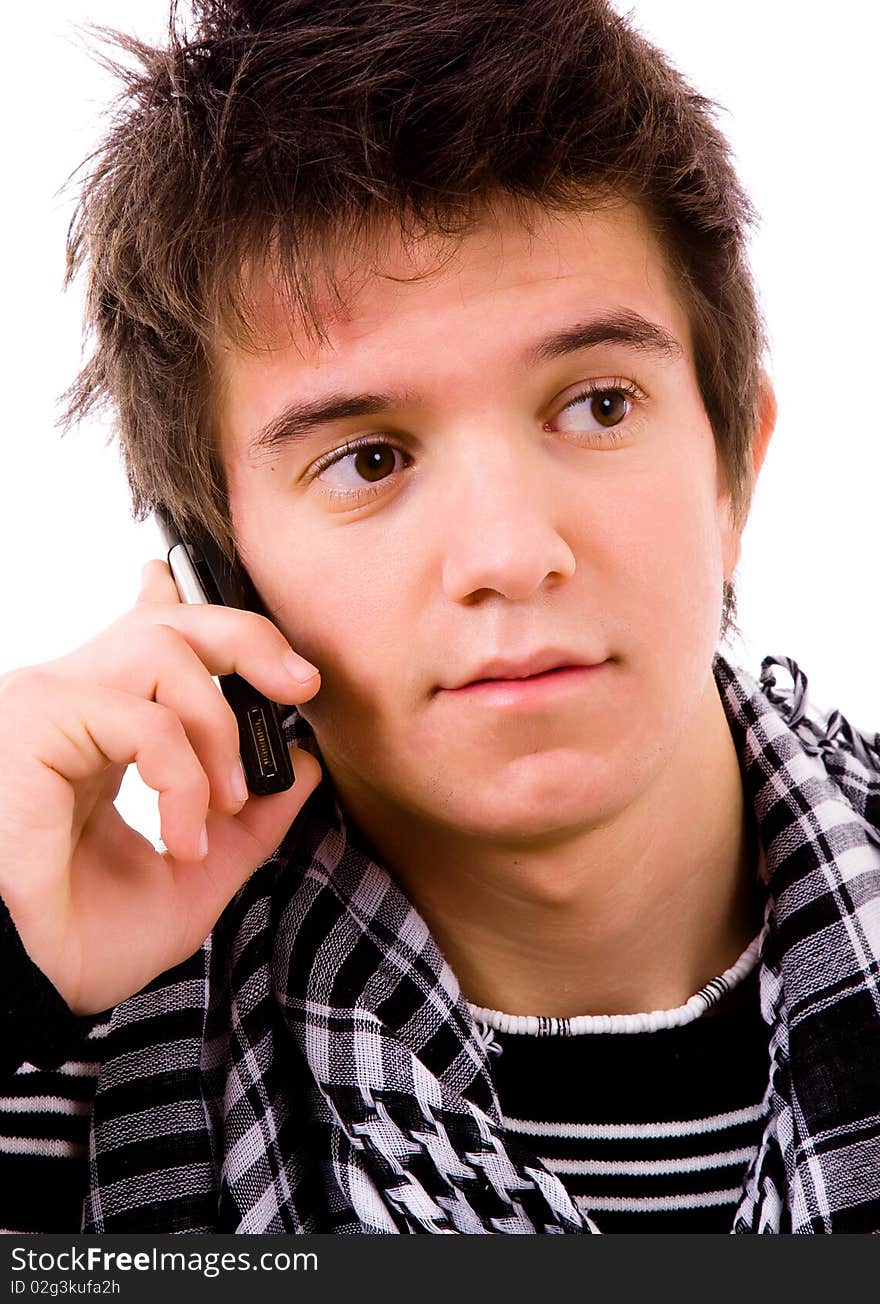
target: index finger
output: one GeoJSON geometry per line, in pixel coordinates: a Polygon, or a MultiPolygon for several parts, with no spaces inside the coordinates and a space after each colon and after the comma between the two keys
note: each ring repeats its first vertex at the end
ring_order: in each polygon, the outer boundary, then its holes
{"type": "Polygon", "coordinates": [[[145,564],[141,573],[141,586],[135,605],[142,605],[152,603],[171,603],[180,601],[176,585],[167,562],[159,559],[152,559],[145,564]]]}

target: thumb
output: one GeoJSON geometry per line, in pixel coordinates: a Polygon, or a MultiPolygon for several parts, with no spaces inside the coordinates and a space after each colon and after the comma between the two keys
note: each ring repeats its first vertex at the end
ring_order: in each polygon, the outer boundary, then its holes
{"type": "Polygon", "coordinates": [[[142,567],[140,588],[135,605],[139,606],[152,603],[175,603],[181,601],[168,563],[160,559],[151,559],[142,567]]]}

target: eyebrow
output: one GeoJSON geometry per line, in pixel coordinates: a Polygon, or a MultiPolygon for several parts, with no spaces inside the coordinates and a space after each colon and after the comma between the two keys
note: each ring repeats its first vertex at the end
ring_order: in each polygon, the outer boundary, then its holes
{"type": "Polygon", "coordinates": [[[684,357],[684,350],[677,340],[664,328],[632,311],[627,311],[608,316],[594,319],[561,329],[527,349],[522,359],[525,364],[533,366],[576,351],[593,348],[610,343],[620,343],[637,350],[677,359],[684,357]]]}
{"type": "MultiPolygon", "coordinates": [[[[564,327],[528,347],[520,357],[521,366],[532,367],[575,352],[614,343],[666,359],[680,359],[685,355],[681,344],[664,328],[632,311],[622,311],[564,327]]],[[[350,394],[335,392],[311,402],[292,402],[258,431],[248,444],[248,455],[253,459],[261,460],[272,457],[283,447],[309,438],[320,428],[340,421],[378,415],[414,402],[410,393],[372,393],[350,394]]]]}

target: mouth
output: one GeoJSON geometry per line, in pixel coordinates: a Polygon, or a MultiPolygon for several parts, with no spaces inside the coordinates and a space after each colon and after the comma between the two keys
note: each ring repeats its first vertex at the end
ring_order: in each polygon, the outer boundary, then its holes
{"type": "Polygon", "coordinates": [[[471,680],[454,688],[443,690],[443,696],[472,703],[498,707],[526,707],[543,705],[582,690],[600,677],[610,663],[606,661],[591,664],[564,663],[525,675],[492,675],[471,680]]]}
{"type": "Polygon", "coordinates": [[[471,681],[461,687],[470,688],[482,684],[515,683],[544,679],[568,670],[587,668],[575,665],[560,665],[533,674],[494,676],[489,676],[471,681]]]}
{"type": "Polygon", "coordinates": [[[543,676],[576,669],[591,669],[605,662],[593,657],[585,656],[571,649],[563,649],[557,646],[541,649],[515,657],[496,657],[475,666],[466,675],[451,684],[444,684],[439,687],[447,691],[457,691],[485,683],[516,682],[539,679],[543,676]]]}

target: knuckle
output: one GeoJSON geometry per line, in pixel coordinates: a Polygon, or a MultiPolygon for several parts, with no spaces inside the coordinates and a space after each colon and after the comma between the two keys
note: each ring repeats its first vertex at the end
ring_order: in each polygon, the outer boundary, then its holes
{"type": "Polygon", "coordinates": [[[258,628],[263,632],[266,637],[271,639],[273,643],[279,643],[287,647],[287,641],[275,623],[268,617],[261,613],[251,612],[248,615],[253,618],[259,623],[258,628]]]}
{"type": "Polygon", "coordinates": [[[203,700],[196,704],[186,718],[188,730],[199,739],[200,748],[203,745],[213,753],[238,752],[238,727],[234,713],[219,690],[213,684],[209,684],[203,700]]]}
{"type": "Polygon", "coordinates": [[[280,657],[292,650],[296,651],[295,643],[291,642],[273,621],[267,617],[259,616],[265,628],[265,644],[267,654],[276,658],[280,657]]]}
{"type": "Polygon", "coordinates": [[[191,776],[181,785],[192,802],[198,806],[207,807],[210,801],[211,791],[210,781],[199,764],[191,776]]]}
{"type": "Polygon", "coordinates": [[[23,700],[44,700],[54,685],[55,677],[42,665],[33,665],[14,669],[0,677],[0,693],[7,701],[19,703],[23,700]]]}
{"type": "Polygon", "coordinates": [[[156,754],[174,755],[174,764],[179,774],[178,785],[195,800],[206,803],[210,795],[210,784],[200,759],[194,749],[181,719],[173,708],[157,702],[144,703],[150,710],[152,724],[151,738],[156,754]]]}
{"type": "Polygon", "coordinates": [[[176,712],[170,707],[158,702],[150,702],[145,704],[150,708],[152,731],[160,740],[172,744],[177,744],[186,736],[182,722],[176,712]]]}
{"type": "Polygon", "coordinates": [[[240,747],[238,721],[231,707],[219,693],[220,706],[216,716],[216,724],[214,731],[225,752],[237,756],[240,747]]]}
{"type": "Polygon", "coordinates": [[[148,649],[153,648],[157,654],[163,655],[180,650],[185,642],[183,636],[172,626],[160,620],[155,620],[148,622],[144,635],[145,642],[148,649]]]}
{"type": "Polygon", "coordinates": [[[148,602],[150,603],[138,603],[126,611],[113,628],[132,625],[143,631],[148,632],[154,629],[162,623],[162,618],[171,607],[171,603],[148,602]]]}

